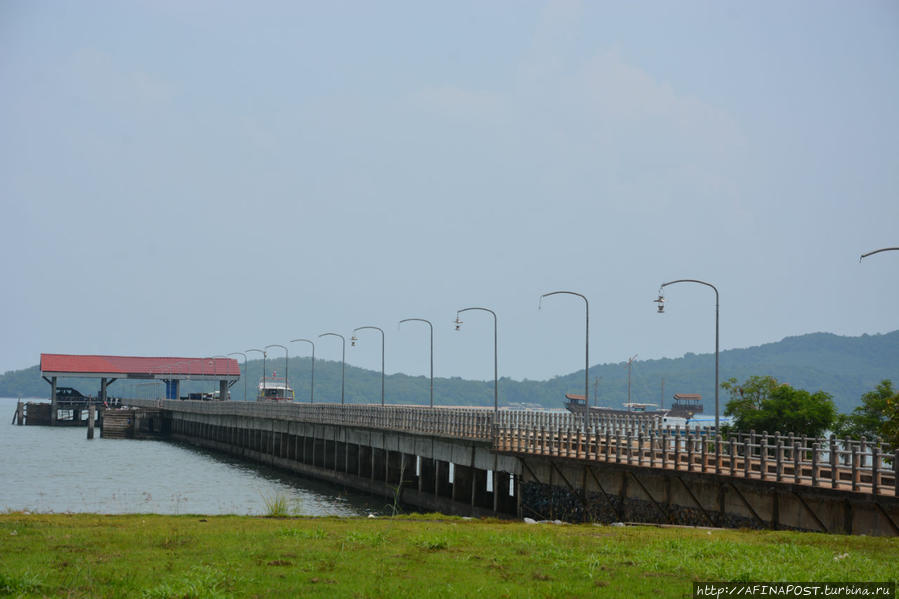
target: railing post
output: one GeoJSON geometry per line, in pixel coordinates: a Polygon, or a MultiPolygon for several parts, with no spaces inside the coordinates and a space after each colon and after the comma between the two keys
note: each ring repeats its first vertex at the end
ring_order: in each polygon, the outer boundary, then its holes
{"type": "Polygon", "coordinates": [[[615,435],[615,453],[616,457],[615,462],[620,464],[621,460],[621,430],[616,428],[615,435]]]}
{"type": "Polygon", "coordinates": [[[780,438],[779,432],[775,432],[776,456],[776,481],[781,482],[783,478],[783,472],[784,450],[783,439],[780,438]]]}
{"type": "Polygon", "coordinates": [[[674,443],[674,469],[679,471],[680,467],[680,436],[679,425],[675,426],[674,443]]]}
{"type": "Polygon", "coordinates": [[[736,463],[736,440],[732,435],[729,441],[729,473],[731,477],[735,477],[736,463]]]}
{"type": "Polygon", "coordinates": [[[899,449],[895,449],[893,457],[893,463],[894,485],[894,496],[899,497],[899,449]]]}
{"type": "Polygon", "coordinates": [[[881,452],[879,447],[876,446],[872,448],[872,467],[871,465],[872,473],[872,494],[876,496],[878,493],[880,469],[881,452]]]}
{"type": "Polygon", "coordinates": [[[816,442],[813,446],[812,453],[812,486],[817,488],[818,484],[818,470],[820,443],[816,442]]]}
{"type": "Polygon", "coordinates": [[[858,491],[859,473],[858,469],[859,465],[859,454],[857,445],[853,443],[851,451],[851,468],[852,486],[851,484],[852,491],[858,491]]]}
{"type": "Polygon", "coordinates": [[[801,480],[801,466],[800,445],[798,441],[793,441],[793,448],[794,478],[794,483],[799,484],[801,480]]]}
{"type": "Polygon", "coordinates": [[[643,431],[642,427],[638,430],[637,437],[637,462],[638,466],[642,466],[644,461],[643,454],[643,431]]]}
{"type": "Polygon", "coordinates": [[[694,445],[695,445],[693,432],[688,432],[685,439],[687,446],[687,468],[688,472],[693,471],[694,467],[693,460],[694,462],[694,445]]]}
{"type": "Polygon", "coordinates": [[[832,434],[830,438],[830,453],[829,451],[831,474],[831,488],[837,488],[838,480],[837,469],[838,461],[836,441],[836,437],[832,434]]]}
{"type": "Polygon", "coordinates": [[[633,451],[632,442],[633,440],[632,435],[632,431],[629,427],[626,433],[626,460],[628,465],[632,464],[632,455],[633,451]]]}
{"type": "Polygon", "coordinates": [[[721,453],[722,439],[720,435],[716,429],[715,446],[715,474],[721,474],[721,453]]]}

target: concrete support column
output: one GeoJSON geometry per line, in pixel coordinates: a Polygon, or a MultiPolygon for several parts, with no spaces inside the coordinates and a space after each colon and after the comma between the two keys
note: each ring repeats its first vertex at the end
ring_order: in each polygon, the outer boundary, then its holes
{"type": "Polygon", "coordinates": [[[21,427],[24,423],[24,404],[20,399],[17,403],[16,420],[16,424],[21,427]]]}
{"type": "Polygon", "coordinates": [[[403,470],[403,477],[404,485],[411,488],[419,488],[418,476],[416,473],[416,468],[417,456],[412,454],[404,453],[403,458],[404,467],[403,470]]]}
{"type": "Polygon", "coordinates": [[[435,484],[436,472],[436,464],[434,459],[426,458],[421,458],[420,463],[420,473],[418,479],[418,487],[419,491],[430,492],[436,492],[435,484]]]}
{"type": "Polygon", "coordinates": [[[473,490],[473,469],[467,466],[463,466],[458,464],[454,464],[454,475],[452,493],[452,500],[470,504],[473,490]]]}
{"type": "Polygon", "coordinates": [[[220,400],[227,400],[228,394],[229,389],[227,380],[219,380],[219,396],[220,400]]]}
{"type": "Polygon", "coordinates": [[[453,484],[449,479],[449,462],[441,460],[435,460],[435,494],[439,497],[451,498],[453,494],[452,490],[453,484]]]}
{"type": "Polygon", "coordinates": [[[510,493],[511,474],[510,473],[494,471],[493,488],[494,512],[503,513],[515,514],[515,498],[510,493]]]}
{"type": "Polygon", "coordinates": [[[471,468],[472,483],[471,488],[471,505],[474,507],[480,507],[488,509],[493,509],[493,502],[492,493],[487,491],[487,483],[488,471],[475,468],[471,468]]]}

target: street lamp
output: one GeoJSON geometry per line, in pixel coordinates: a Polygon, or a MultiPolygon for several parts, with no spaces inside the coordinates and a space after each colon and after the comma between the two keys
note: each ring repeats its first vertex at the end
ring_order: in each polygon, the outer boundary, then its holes
{"type": "Polygon", "coordinates": [[[398,326],[404,322],[415,321],[423,322],[429,325],[430,333],[430,406],[432,409],[434,405],[433,396],[433,385],[434,381],[433,372],[433,327],[431,322],[425,319],[419,318],[407,318],[399,321],[398,326]]]}
{"type": "Polygon", "coordinates": [[[344,403],[344,398],[345,366],[345,339],[342,335],[335,333],[329,333],[320,334],[319,337],[329,336],[333,336],[341,338],[342,343],[342,362],[341,385],[341,405],[345,404],[344,403]]]}
{"type": "Polygon", "coordinates": [[[498,411],[498,381],[497,338],[497,317],[494,311],[481,307],[471,307],[463,309],[457,311],[457,317],[455,323],[455,329],[459,332],[462,322],[459,317],[460,314],[467,311],[474,310],[484,311],[489,313],[493,316],[494,324],[494,414],[496,418],[498,411]]]}
{"type": "MultiPolygon", "coordinates": [[[[382,364],[381,373],[381,404],[383,407],[385,403],[384,394],[384,339],[385,341],[384,331],[378,327],[374,326],[362,326],[353,330],[354,333],[363,329],[370,329],[379,331],[381,335],[382,346],[381,349],[381,360],[382,364]]],[[[355,335],[351,338],[351,346],[355,346],[358,339],[355,335]]]]}
{"type": "Polygon", "coordinates": [[[289,380],[289,354],[288,349],[286,346],[278,344],[272,344],[265,346],[266,350],[271,347],[277,347],[281,348],[285,350],[285,388],[284,392],[285,396],[290,389],[289,380]]]}
{"type": "Polygon", "coordinates": [[[244,352],[233,352],[228,354],[229,356],[236,355],[242,355],[244,358],[244,373],[245,391],[244,400],[247,401],[247,380],[248,376],[247,357],[244,352]]]}
{"type": "Polygon", "coordinates": [[[658,304],[657,313],[664,314],[664,305],[665,299],[661,291],[667,286],[678,283],[692,283],[704,285],[713,289],[715,293],[716,300],[715,313],[715,425],[716,433],[720,430],[719,423],[719,292],[715,286],[705,281],[689,279],[682,279],[664,283],[660,286],[658,299],[652,301],[658,304]]]}
{"type": "MultiPolygon", "coordinates": [[[[251,348],[244,351],[249,352],[257,352],[262,353],[263,357],[263,375],[262,379],[263,389],[263,399],[265,396],[265,390],[267,389],[266,380],[266,362],[267,352],[260,349],[251,348]]],[[[258,394],[257,397],[258,400],[258,394]]]]}
{"type": "Polygon", "coordinates": [[[305,342],[309,343],[312,347],[312,366],[311,373],[310,396],[310,403],[314,403],[314,376],[315,344],[310,340],[301,338],[289,341],[292,343],[297,342],[305,342]]]}
{"type": "Polygon", "coordinates": [[[860,263],[863,258],[882,252],[889,251],[899,251],[899,247],[889,247],[887,248],[883,248],[866,253],[861,255],[859,259],[860,263]]]}
{"type": "Polygon", "coordinates": [[[541,295],[537,310],[542,309],[542,301],[544,297],[560,294],[565,294],[577,296],[584,300],[585,304],[585,368],[584,415],[585,423],[589,410],[589,377],[588,373],[589,369],[589,303],[586,297],[582,294],[570,291],[556,291],[541,295]]]}

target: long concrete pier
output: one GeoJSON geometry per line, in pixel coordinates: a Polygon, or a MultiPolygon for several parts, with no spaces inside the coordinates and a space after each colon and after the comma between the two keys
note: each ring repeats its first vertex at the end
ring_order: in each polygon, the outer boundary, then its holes
{"type": "Polygon", "coordinates": [[[660,431],[637,419],[600,424],[565,414],[420,407],[153,400],[131,400],[130,405],[158,410],[164,436],[381,496],[418,509],[464,515],[607,522],[623,521],[802,530],[836,533],[899,536],[899,503],[895,454],[876,444],[839,444],[787,435],[753,435],[725,440],[697,431],[660,431]]]}

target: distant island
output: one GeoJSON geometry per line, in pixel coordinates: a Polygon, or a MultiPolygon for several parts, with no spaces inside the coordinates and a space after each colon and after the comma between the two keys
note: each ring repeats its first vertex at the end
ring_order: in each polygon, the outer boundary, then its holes
{"type": "MultiPolygon", "coordinates": [[[[783,382],[812,391],[822,390],[832,395],[839,412],[849,412],[858,404],[862,394],[875,388],[882,379],[891,379],[899,387],[899,330],[888,333],[850,337],[821,332],[791,337],[776,342],[748,348],[727,350],[720,353],[720,381],[732,378],[743,380],[753,375],[770,375],[783,382]]],[[[714,354],[687,354],[680,358],[636,361],[632,364],[631,401],[669,405],[674,393],[697,393],[702,394],[707,414],[713,412],[714,392],[714,354]]],[[[499,405],[526,405],[554,408],[562,407],[565,393],[583,394],[584,372],[578,371],[543,381],[501,379],[499,385],[499,405]]],[[[627,398],[627,364],[622,362],[591,366],[589,372],[591,404],[618,408],[627,398]]],[[[435,401],[436,405],[493,406],[493,381],[474,381],[453,377],[435,379],[435,401]]],[[[46,398],[50,387],[40,377],[39,366],[7,372],[0,377],[0,397],[46,398]]],[[[428,377],[393,374],[386,377],[386,402],[396,404],[422,404],[428,401],[428,377]]],[[[345,397],[347,403],[377,403],[380,397],[380,373],[347,365],[345,397]]],[[[340,388],[340,363],[318,359],[315,368],[316,401],[339,401],[339,397],[327,395],[340,388]]],[[[309,357],[290,359],[291,382],[299,402],[309,396],[309,357]]],[[[110,395],[122,397],[155,397],[155,388],[119,380],[110,389],[110,395]]],[[[96,395],[95,382],[84,379],[61,379],[59,385],[74,387],[85,394],[96,395]]],[[[262,360],[248,361],[250,400],[255,399],[255,383],[262,375],[262,360]]],[[[208,385],[187,382],[182,387],[182,393],[209,391],[208,385]]],[[[243,400],[244,384],[236,384],[231,391],[233,400],[243,400]]],[[[723,391],[720,395],[722,408],[728,397],[723,391]]]]}

